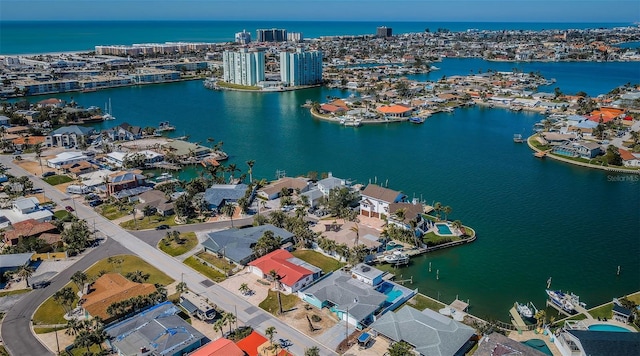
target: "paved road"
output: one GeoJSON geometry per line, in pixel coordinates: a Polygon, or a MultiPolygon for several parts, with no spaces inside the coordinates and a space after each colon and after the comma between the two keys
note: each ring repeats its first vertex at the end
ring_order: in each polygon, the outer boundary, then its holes
{"type": "MultiPolygon", "coordinates": [[[[205,296],[226,311],[237,312],[238,320],[245,325],[249,325],[263,334],[267,327],[274,326],[277,331],[277,337],[290,340],[292,344],[288,349],[295,354],[303,354],[305,349],[312,346],[319,346],[322,355],[335,355],[335,352],[269,314],[209,280],[199,273],[191,269],[177,260],[169,257],[154,247],[142,241],[112,222],[99,215],[91,208],[82,204],[76,204],[76,213],[79,218],[84,219],[103,234],[121,245],[124,251],[128,250],[176,280],[183,280],[192,291],[205,296]]],[[[34,296],[29,296],[30,303],[22,301],[7,314],[11,327],[3,323],[2,330],[7,348],[13,356],[51,354],[31,334],[29,327],[30,318],[37,306],[66,283],[75,271],[86,268],[94,262],[87,258],[87,262],[77,263],[71,268],[60,274],[48,288],[31,292],[34,296]],[[35,342],[24,342],[25,338],[35,339],[35,342]],[[21,333],[13,332],[19,328],[21,333]]],[[[34,187],[46,189],[47,196],[62,206],[67,195],[54,190],[37,177],[34,181],[34,187]]],[[[113,243],[105,243],[90,254],[96,260],[109,255],[116,249],[113,243]]],[[[0,161],[15,175],[30,175],[25,170],[11,163],[11,157],[0,156],[0,161]]],[[[193,231],[188,226],[186,231],[193,231]]]]}
{"type": "MultiPolygon", "coordinates": [[[[152,229],[148,230],[133,231],[129,231],[130,233],[143,241],[153,247],[157,246],[160,240],[166,236],[167,231],[175,230],[181,232],[198,232],[222,229],[231,227],[231,222],[227,219],[222,221],[187,225],[171,226],[171,228],[167,230],[156,230],[152,229]]],[[[253,222],[253,218],[234,219],[233,226],[235,227],[251,225],[253,222]]]]}

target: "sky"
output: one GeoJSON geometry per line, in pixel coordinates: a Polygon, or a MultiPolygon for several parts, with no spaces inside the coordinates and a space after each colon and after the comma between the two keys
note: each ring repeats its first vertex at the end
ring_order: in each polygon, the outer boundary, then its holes
{"type": "Polygon", "coordinates": [[[237,20],[300,21],[411,21],[502,22],[564,22],[629,23],[640,22],[640,1],[636,0],[355,0],[0,0],[0,21],[47,20],[237,20]]]}

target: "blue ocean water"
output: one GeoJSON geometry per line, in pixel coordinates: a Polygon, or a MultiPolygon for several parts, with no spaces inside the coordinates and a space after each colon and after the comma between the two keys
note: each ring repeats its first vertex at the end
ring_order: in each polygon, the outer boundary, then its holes
{"type": "Polygon", "coordinates": [[[519,23],[497,22],[349,22],[253,21],[70,21],[66,22],[56,21],[0,21],[0,54],[22,54],[70,51],[91,51],[97,45],[103,45],[177,41],[200,42],[225,42],[234,40],[234,34],[245,29],[255,37],[256,30],[263,28],[284,28],[291,32],[302,32],[305,38],[317,38],[321,36],[342,35],[357,35],[374,34],[378,26],[392,27],[394,34],[422,32],[426,29],[433,31],[443,28],[453,31],[464,31],[468,29],[504,30],[508,29],[523,30],[606,28],[632,25],[627,23],[519,23]]]}

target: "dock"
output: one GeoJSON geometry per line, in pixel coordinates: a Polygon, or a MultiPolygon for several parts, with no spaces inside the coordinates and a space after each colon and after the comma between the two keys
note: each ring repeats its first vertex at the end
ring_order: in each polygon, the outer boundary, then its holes
{"type": "Polygon", "coordinates": [[[541,159],[546,157],[546,152],[542,151],[540,151],[535,153],[534,152],[534,156],[537,158],[540,158],[541,159]]]}
{"type": "Polygon", "coordinates": [[[546,301],[546,305],[552,307],[560,313],[561,313],[566,316],[569,317],[573,316],[573,314],[571,314],[559,307],[548,299],[546,301]]]}
{"type": "Polygon", "coordinates": [[[518,312],[515,303],[514,304],[514,305],[509,311],[513,325],[519,330],[527,330],[528,327],[518,312]]]}

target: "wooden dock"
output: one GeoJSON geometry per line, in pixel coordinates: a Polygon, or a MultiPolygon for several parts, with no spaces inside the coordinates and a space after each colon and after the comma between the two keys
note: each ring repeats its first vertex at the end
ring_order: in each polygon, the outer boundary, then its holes
{"type": "Polygon", "coordinates": [[[515,303],[514,305],[509,311],[509,312],[511,316],[512,324],[519,330],[527,330],[528,328],[526,324],[518,312],[517,311],[515,303]]]}

